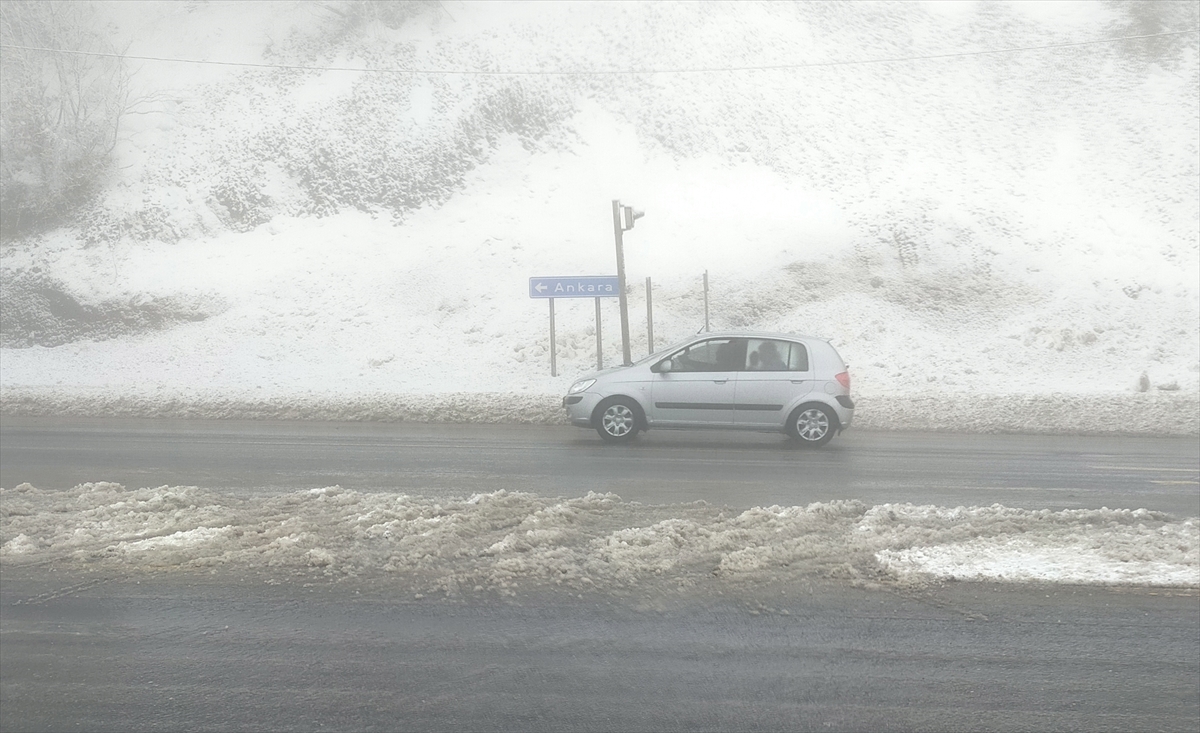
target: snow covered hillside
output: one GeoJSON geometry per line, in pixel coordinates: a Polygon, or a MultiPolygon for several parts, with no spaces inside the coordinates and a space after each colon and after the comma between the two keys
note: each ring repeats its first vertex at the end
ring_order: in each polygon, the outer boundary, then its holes
{"type": "MultiPolygon", "coordinates": [[[[1194,432],[1200,381],[1200,78],[1196,33],[1081,45],[1083,41],[1197,29],[1197,4],[1096,2],[763,3],[231,2],[100,3],[115,45],[130,54],[131,100],[103,194],[67,226],[3,241],[1,384],[5,409],[93,400],[94,405],[192,406],[193,414],[226,414],[230,405],[319,405],[464,393],[532,400],[535,413],[596,363],[592,300],[557,301],[559,378],[550,377],[547,304],[526,297],[529,276],[614,273],[611,199],[619,198],[647,212],[625,239],[634,352],[646,352],[645,278],[653,277],[655,344],[661,347],[703,326],[702,275],[710,275],[712,325],[812,333],[830,338],[848,361],[864,406],[951,394],[955,403],[1055,395],[1065,405],[1096,398],[1191,414],[1182,430],[1194,432]],[[261,65],[241,66],[163,61],[169,58],[261,65]]],[[[615,300],[603,302],[605,362],[619,360],[621,338],[615,300]]]]}

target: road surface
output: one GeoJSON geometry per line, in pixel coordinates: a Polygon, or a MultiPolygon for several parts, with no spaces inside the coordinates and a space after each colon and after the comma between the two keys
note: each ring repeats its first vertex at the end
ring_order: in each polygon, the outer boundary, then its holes
{"type": "Polygon", "coordinates": [[[20,572],[2,584],[0,728],[6,731],[363,730],[581,731],[684,730],[932,730],[1195,731],[1200,720],[1200,600],[1194,592],[957,583],[917,593],[858,589],[825,581],[773,589],[773,597],[561,595],[468,603],[402,598],[369,580],[265,585],[246,578],[160,576],[117,579],[20,572]]]}
{"type": "MultiPolygon", "coordinates": [[[[532,589],[510,596],[416,598],[385,575],[329,578],[316,571],[288,576],[264,570],[132,570],[52,561],[4,567],[0,596],[0,731],[290,730],[959,730],[1193,731],[1200,727],[1200,595],[1196,590],[954,582],[918,588],[812,578],[749,586],[714,582],[672,592],[651,585],[586,593],[532,589]]],[[[587,431],[554,427],[2,418],[0,423],[0,486],[29,482],[47,490],[107,479],[131,486],[196,485],[238,493],[280,492],[337,484],[360,491],[458,494],[505,489],[566,496],[612,490],[628,500],[659,504],[703,500],[737,507],[849,499],[957,506],[1002,503],[1024,508],[1143,507],[1191,517],[1200,515],[1200,451],[1195,440],[848,432],[823,451],[797,451],[776,435],[653,432],[629,446],[607,446],[587,431]]]]}
{"type": "Polygon", "coordinates": [[[505,489],[568,497],[611,490],[626,500],[658,504],[703,500],[733,507],[796,505],[839,499],[960,506],[1001,504],[1025,508],[1146,508],[1188,517],[1200,515],[1200,443],[1194,438],[1088,437],[846,431],[823,450],[797,450],[782,435],[717,432],[652,431],[630,445],[604,445],[593,432],[571,427],[546,426],[343,423],[284,421],[211,421],[4,417],[0,422],[0,487],[28,482],[40,488],[68,488],[84,481],[114,481],[129,487],[187,485],[243,491],[287,491],[336,485],[355,490],[460,495],[505,489]]]}

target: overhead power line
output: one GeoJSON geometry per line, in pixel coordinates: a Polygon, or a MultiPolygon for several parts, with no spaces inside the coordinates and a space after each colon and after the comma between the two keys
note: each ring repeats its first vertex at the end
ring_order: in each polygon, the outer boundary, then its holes
{"type": "Polygon", "coordinates": [[[115,58],[131,60],[210,65],[279,70],[358,72],[425,75],[492,76],[597,76],[741,72],[750,71],[797,70],[811,68],[892,63],[1063,49],[1136,40],[1198,34],[1200,29],[1117,37],[1065,43],[888,58],[761,65],[688,68],[662,68],[566,71],[541,71],[527,70],[505,71],[415,68],[411,69],[358,67],[292,65],[132,55],[13,45],[0,45],[0,49],[12,49],[41,52],[115,58]]]}

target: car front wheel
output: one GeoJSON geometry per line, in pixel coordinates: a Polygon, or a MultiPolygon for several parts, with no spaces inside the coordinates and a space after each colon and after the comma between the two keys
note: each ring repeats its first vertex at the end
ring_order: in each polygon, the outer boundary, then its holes
{"type": "Polygon", "coordinates": [[[824,445],[832,439],[836,431],[837,419],[828,408],[820,405],[804,405],[793,414],[788,426],[788,432],[797,443],[803,447],[819,447],[824,445]]]}
{"type": "Polygon", "coordinates": [[[605,441],[612,442],[625,442],[632,439],[639,430],[639,423],[637,409],[633,401],[627,398],[615,398],[599,407],[596,422],[596,430],[605,441]]]}

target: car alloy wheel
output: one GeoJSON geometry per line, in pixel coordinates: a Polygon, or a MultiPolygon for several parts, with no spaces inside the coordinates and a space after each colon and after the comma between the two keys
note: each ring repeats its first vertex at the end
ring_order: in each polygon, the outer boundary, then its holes
{"type": "Polygon", "coordinates": [[[797,439],[801,445],[814,447],[823,445],[831,440],[833,436],[835,423],[827,408],[817,405],[810,405],[798,411],[792,422],[790,431],[793,437],[797,439]]]}
{"type": "Polygon", "coordinates": [[[602,407],[598,420],[597,430],[603,439],[612,442],[622,442],[631,439],[638,431],[638,416],[632,404],[627,399],[619,398],[602,407]]]}

